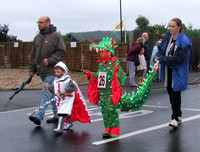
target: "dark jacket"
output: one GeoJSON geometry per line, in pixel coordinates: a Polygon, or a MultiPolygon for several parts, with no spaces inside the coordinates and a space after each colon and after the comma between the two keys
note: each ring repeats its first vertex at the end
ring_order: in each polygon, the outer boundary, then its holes
{"type": "Polygon", "coordinates": [[[188,84],[189,70],[189,62],[191,47],[191,41],[189,37],[182,33],[179,33],[176,40],[175,45],[174,55],[172,56],[166,56],[166,51],[168,46],[171,41],[172,36],[171,35],[170,33],[167,33],[165,38],[158,47],[158,52],[156,55],[161,65],[160,75],[161,77],[161,81],[163,81],[165,80],[165,76],[167,76],[165,68],[165,66],[172,68],[172,72],[173,86],[172,86],[174,91],[183,91],[187,88],[188,84]]]}
{"type": "Polygon", "coordinates": [[[146,40],[144,44],[144,52],[145,60],[149,60],[150,58],[150,54],[151,56],[150,51],[148,40],[146,40]]]}
{"type": "Polygon", "coordinates": [[[134,61],[136,55],[137,57],[140,51],[143,46],[139,43],[137,42],[133,42],[129,51],[127,55],[127,56],[126,60],[129,61],[135,62],[134,61]]]}
{"type": "Polygon", "coordinates": [[[56,32],[56,28],[51,25],[49,29],[46,32],[42,31],[34,38],[33,45],[31,53],[30,60],[29,72],[37,73],[38,76],[41,76],[54,75],[54,68],[55,64],[64,59],[66,55],[66,48],[63,40],[60,34],[56,32]],[[49,64],[46,68],[46,66],[44,66],[43,61],[46,57],[47,59],[49,64]]]}

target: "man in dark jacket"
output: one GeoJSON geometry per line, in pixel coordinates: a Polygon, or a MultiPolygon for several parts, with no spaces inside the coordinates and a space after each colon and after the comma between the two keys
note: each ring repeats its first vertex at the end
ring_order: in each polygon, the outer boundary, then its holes
{"type": "Polygon", "coordinates": [[[144,47],[144,54],[147,65],[147,72],[149,70],[150,66],[149,67],[150,62],[150,58],[151,54],[148,41],[149,37],[148,33],[144,32],[143,34],[142,32],[142,37],[144,37],[146,41],[145,40],[144,47]]]}
{"type": "MultiPolygon", "coordinates": [[[[50,18],[47,16],[43,16],[39,18],[38,22],[38,26],[40,33],[34,38],[32,52],[31,50],[30,60],[29,75],[35,76],[33,75],[36,74],[41,77],[42,83],[43,81],[42,93],[42,97],[38,107],[42,106],[44,104],[52,98],[54,97],[54,94],[49,93],[49,92],[45,86],[46,83],[52,84],[55,77],[54,74],[54,68],[55,64],[64,59],[66,55],[66,50],[64,42],[60,34],[56,32],[56,27],[55,27],[51,24],[50,23],[50,18]]],[[[47,107],[45,107],[33,116],[30,116],[29,119],[33,122],[38,125],[40,125],[42,120],[43,120],[45,111],[46,111],[47,107]]],[[[57,110],[56,103],[52,101],[52,109],[54,114],[53,118],[47,120],[47,123],[54,123],[58,121],[57,114],[57,110]]]]}

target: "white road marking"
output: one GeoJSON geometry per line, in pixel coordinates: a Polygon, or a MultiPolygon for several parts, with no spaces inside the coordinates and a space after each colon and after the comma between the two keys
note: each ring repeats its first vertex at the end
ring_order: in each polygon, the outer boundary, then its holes
{"type": "MultiPolygon", "coordinates": [[[[94,111],[99,109],[100,111],[100,107],[95,106],[91,105],[93,106],[87,106],[88,111],[91,117],[92,115],[101,116],[101,112],[97,112],[95,113],[94,111]]],[[[171,107],[163,106],[147,105],[143,105],[144,107],[157,108],[163,108],[168,109],[171,107]]],[[[53,114],[52,110],[48,110],[45,112],[45,116],[49,117],[53,116],[53,114]]],[[[182,108],[182,110],[195,111],[199,112],[200,110],[200,109],[184,108],[182,108]]],[[[21,111],[19,110],[15,110],[11,111],[2,112],[0,113],[5,113],[10,112],[21,111]]],[[[103,119],[101,118],[97,119],[96,119],[91,122],[101,121],[103,119]]],[[[25,110],[32,109],[34,108],[29,108],[25,109],[21,109],[22,111],[25,110]]],[[[32,113],[27,113],[27,115],[29,115],[32,113]]],[[[124,115],[128,115],[130,114],[126,114],[124,115]]],[[[145,114],[141,114],[141,116],[143,115],[145,114]]],[[[130,116],[128,117],[132,117],[134,116],[130,116]]],[[[35,110],[37,108],[36,106],[35,110]]],[[[137,110],[136,112],[138,112],[137,110]]],[[[128,113],[130,113],[129,111],[128,113]]],[[[123,116],[122,114],[121,116],[123,116]]]]}
{"type": "Polygon", "coordinates": [[[191,81],[190,82],[190,83],[194,83],[196,81],[200,79],[200,78],[197,78],[191,81]]]}
{"type": "Polygon", "coordinates": [[[87,107],[88,111],[92,111],[98,109],[100,109],[100,107],[95,107],[97,108],[88,108],[87,107]]]}
{"type": "Polygon", "coordinates": [[[195,109],[187,108],[183,108],[184,110],[193,111],[200,111],[200,109],[195,109]]]}
{"type": "Polygon", "coordinates": [[[91,117],[93,115],[98,116],[102,116],[101,112],[96,112],[98,113],[89,113],[91,117]]]}
{"type": "MultiPolygon", "coordinates": [[[[119,119],[131,118],[136,117],[137,117],[150,114],[154,112],[150,110],[140,110],[138,111],[132,112],[120,113],[119,115],[119,119]]],[[[103,118],[100,118],[92,120],[92,122],[95,122],[103,120],[103,118]]]]}
{"type": "MultiPolygon", "coordinates": [[[[142,105],[145,107],[158,108],[167,108],[165,109],[171,108],[166,106],[161,106],[147,105],[142,105]]],[[[200,110],[200,109],[196,109],[188,108],[182,108],[182,110],[195,111],[199,112],[200,110]]]]}
{"type": "Polygon", "coordinates": [[[15,110],[7,111],[0,112],[0,114],[3,114],[17,112],[26,111],[32,109],[30,110],[35,109],[37,108],[26,108],[24,109],[19,109],[15,110]]]}
{"type": "MultiPolygon", "coordinates": [[[[121,137],[116,138],[112,138],[104,140],[97,141],[92,143],[92,144],[97,145],[105,144],[106,143],[121,139],[131,137],[129,136],[133,136],[144,133],[151,131],[152,131],[163,128],[168,126],[169,123],[163,123],[165,124],[161,124],[156,126],[151,127],[136,131],[121,135],[119,136],[121,137]]],[[[193,120],[198,119],[200,118],[200,115],[196,115],[194,116],[188,117],[183,119],[182,122],[185,122],[193,120]]]]}
{"type": "Polygon", "coordinates": [[[166,106],[160,106],[148,105],[142,105],[145,107],[158,108],[170,108],[166,106]]]}

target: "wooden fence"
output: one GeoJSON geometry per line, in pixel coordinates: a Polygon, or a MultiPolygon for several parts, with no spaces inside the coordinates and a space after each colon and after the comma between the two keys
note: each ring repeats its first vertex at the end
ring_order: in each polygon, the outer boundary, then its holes
{"type": "MultiPolygon", "coordinates": [[[[71,47],[71,43],[66,43],[66,57],[64,61],[68,67],[70,71],[81,71],[87,69],[92,71],[96,71],[98,67],[98,63],[96,61],[100,59],[98,54],[94,51],[89,51],[89,45],[91,44],[83,43],[77,43],[76,47],[71,47]]],[[[18,47],[14,47],[14,43],[1,43],[0,46],[0,67],[9,68],[28,68],[29,64],[30,54],[32,46],[32,42],[19,42],[18,47]]],[[[124,70],[127,71],[126,58],[126,54],[129,49],[129,45],[125,44],[119,44],[119,46],[116,50],[115,54],[119,59],[124,70]]]]}
{"type": "MultiPolygon", "coordinates": [[[[66,43],[66,57],[64,61],[68,67],[70,71],[81,71],[87,69],[92,71],[96,71],[98,67],[98,63],[96,62],[99,58],[99,55],[94,51],[89,51],[89,44],[87,43],[80,43],[78,42],[76,46],[77,47],[71,47],[71,43],[66,43]]],[[[29,64],[30,53],[32,46],[32,42],[19,42],[18,47],[12,43],[0,43],[0,67],[7,68],[28,68],[29,64]]],[[[192,43],[192,48],[190,60],[190,70],[195,70],[197,65],[200,63],[200,39],[192,38],[191,37],[192,43]]],[[[115,55],[117,56],[121,63],[120,64],[126,73],[127,72],[126,55],[130,47],[130,44],[124,43],[118,43],[118,48],[117,46],[115,55]]],[[[150,50],[153,50],[152,49],[159,37],[160,36],[153,34],[155,35],[149,35],[149,42],[150,50]]]]}

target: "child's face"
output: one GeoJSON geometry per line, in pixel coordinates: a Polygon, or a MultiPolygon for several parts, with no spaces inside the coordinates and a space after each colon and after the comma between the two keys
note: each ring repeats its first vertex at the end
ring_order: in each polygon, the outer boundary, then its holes
{"type": "Polygon", "coordinates": [[[140,51],[140,54],[144,54],[144,48],[142,47],[140,51]]]}
{"type": "Polygon", "coordinates": [[[99,52],[101,59],[105,59],[111,56],[111,52],[109,51],[103,50],[99,52]]]}
{"type": "Polygon", "coordinates": [[[57,78],[61,78],[66,72],[60,67],[55,67],[54,70],[55,75],[57,78]]]}

